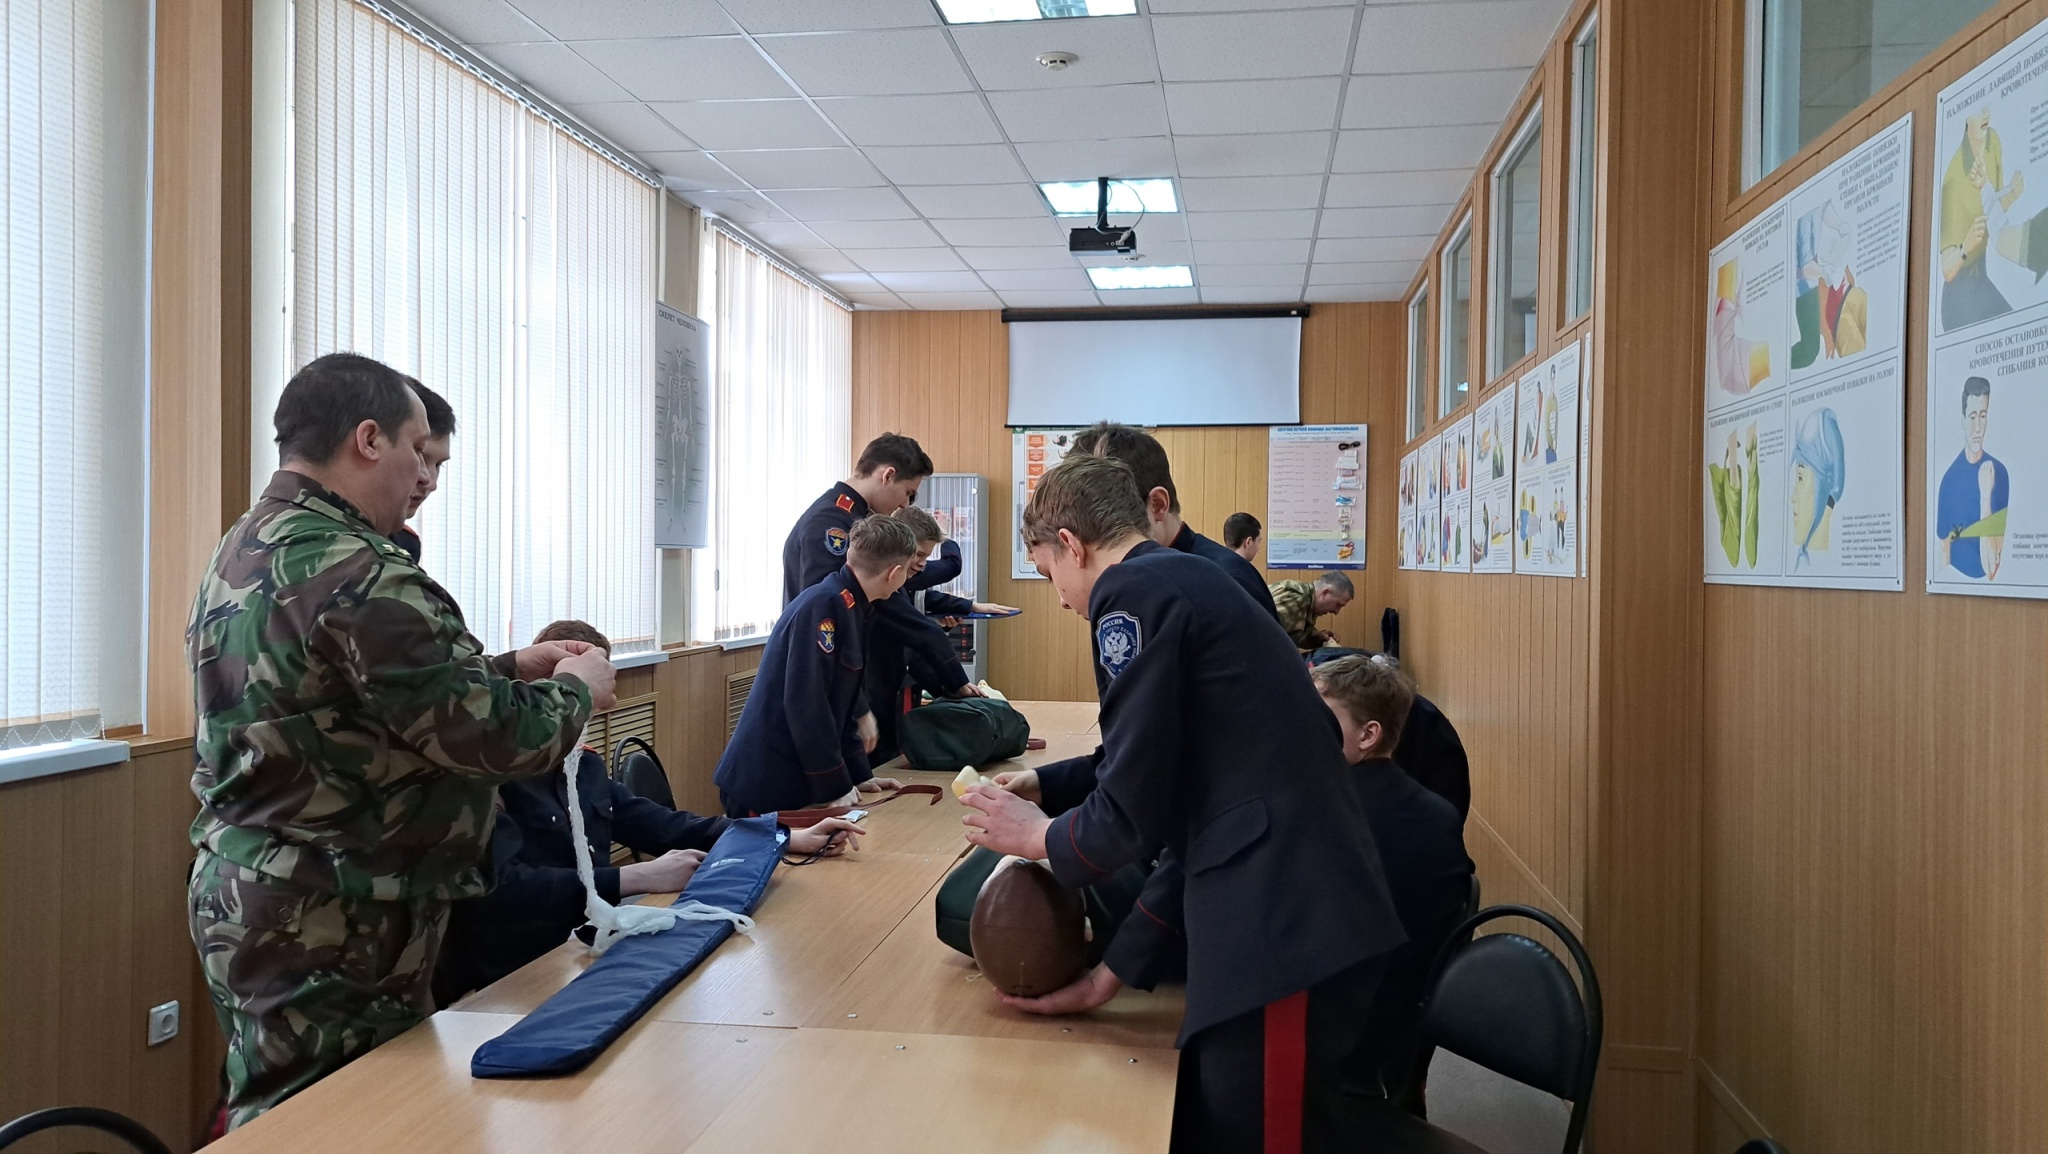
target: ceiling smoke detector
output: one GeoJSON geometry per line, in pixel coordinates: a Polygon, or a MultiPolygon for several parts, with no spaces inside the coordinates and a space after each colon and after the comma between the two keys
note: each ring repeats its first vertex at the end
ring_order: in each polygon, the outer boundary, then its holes
{"type": "Polygon", "coordinates": [[[1060,71],[1077,62],[1079,58],[1075,53],[1063,52],[1049,52],[1038,55],[1036,59],[1041,66],[1051,71],[1060,71]]]}

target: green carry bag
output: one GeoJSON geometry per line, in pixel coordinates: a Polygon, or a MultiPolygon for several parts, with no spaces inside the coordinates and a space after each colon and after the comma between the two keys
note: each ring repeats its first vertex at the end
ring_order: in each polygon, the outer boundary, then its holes
{"type": "Polygon", "coordinates": [[[898,742],[906,759],[914,769],[955,773],[965,766],[983,767],[992,762],[1018,757],[1025,752],[1030,733],[1028,720],[1006,701],[990,698],[945,699],[911,710],[897,721],[898,742]]]}

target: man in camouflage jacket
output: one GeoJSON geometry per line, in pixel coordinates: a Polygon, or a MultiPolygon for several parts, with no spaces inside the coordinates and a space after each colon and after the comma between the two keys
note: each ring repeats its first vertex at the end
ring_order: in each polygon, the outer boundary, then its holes
{"type": "Polygon", "coordinates": [[[1335,642],[1335,634],[1317,627],[1318,617],[1339,612],[1355,597],[1354,585],[1342,572],[1331,571],[1323,574],[1313,583],[1287,580],[1272,584],[1270,588],[1278,620],[1300,651],[1311,651],[1335,642]]]}
{"type": "Polygon", "coordinates": [[[191,834],[197,853],[189,888],[192,931],[227,1045],[228,1123],[239,1125],[424,1018],[432,1009],[429,984],[451,900],[486,892],[485,855],[497,782],[555,770],[575,748],[592,711],[612,705],[612,668],[602,651],[573,643],[551,643],[487,658],[449,594],[391,541],[425,472],[426,414],[407,377],[371,359],[338,353],[309,363],[284,390],[275,419],[283,467],[221,543],[198,593],[187,637],[198,710],[193,788],[202,805],[191,834]]]}

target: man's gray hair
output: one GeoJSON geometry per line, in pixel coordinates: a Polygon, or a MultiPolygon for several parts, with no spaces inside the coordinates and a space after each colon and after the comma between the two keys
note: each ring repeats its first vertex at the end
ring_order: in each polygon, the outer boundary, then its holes
{"type": "Polygon", "coordinates": [[[1355,598],[1355,589],[1350,578],[1341,572],[1331,571],[1322,574],[1315,582],[1316,587],[1330,589],[1347,598],[1355,598]]]}

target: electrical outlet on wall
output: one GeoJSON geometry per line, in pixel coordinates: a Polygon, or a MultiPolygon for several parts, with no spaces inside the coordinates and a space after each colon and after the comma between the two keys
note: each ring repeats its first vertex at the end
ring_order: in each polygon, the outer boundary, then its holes
{"type": "Polygon", "coordinates": [[[152,1047],[176,1038],[180,1028],[180,1003],[174,1000],[149,1008],[147,1022],[147,1044],[152,1047]]]}

